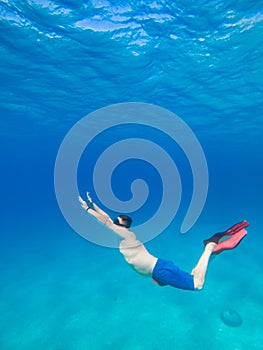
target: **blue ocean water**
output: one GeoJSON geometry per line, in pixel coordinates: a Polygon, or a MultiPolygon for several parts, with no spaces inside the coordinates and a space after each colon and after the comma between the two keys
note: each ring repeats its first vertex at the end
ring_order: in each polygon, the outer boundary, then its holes
{"type": "MultiPolygon", "coordinates": [[[[14,1],[4,0],[0,4],[0,66],[1,138],[2,156],[1,165],[0,318],[0,350],[25,349],[75,350],[90,349],[183,349],[263,350],[262,313],[263,286],[262,259],[262,195],[263,69],[263,1],[158,1],[56,0],[14,1]],[[178,167],[182,183],[182,203],[175,218],[162,234],[145,244],[154,255],[172,260],[186,270],[191,271],[202,251],[203,239],[244,219],[250,222],[247,236],[235,250],[223,253],[210,263],[204,289],[199,294],[158,286],[129,268],[117,250],[94,244],[76,234],[63,216],[57,201],[54,186],[54,171],[57,154],[64,137],[81,118],[103,107],[126,102],[139,102],[157,105],[179,116],[193,131],[203,148],[209,171],[208,196],[201,215],[191,229],[183,236],[179,231],[190,200],[193,187],[190,166],[183,152],[168,138],[151,129],[114,129],[89,145],[79,164],[78,185],[82,196],[88,189],[97,202],[113,216],[116,211],[100,202],[92,183],[93,168],[101,150],[117,140],[132,136],[151,140],[168,150],[178,167]],[[230,327],[222,322],[221,312],[232,308],[241,315],[243,321],[240,327],[230,327]]],[[[141,160],[131,164],[123,163],[116,169],[112,186],[117,197],[124,201],[130,198],[130,184],[133,178],[142,176],[149,184],[149,199],[141,211],[134,213],[135,225],[152,216],[159,205],[162,189],[159,173],[141,160]]],[[[101,120],[97,120],[90,128],[100,127],[101,120]]],[[[162,116],[156,119],[162,124],[162,116]]],[[[126,117],[120,114],[120,121],[126,117]]]]}

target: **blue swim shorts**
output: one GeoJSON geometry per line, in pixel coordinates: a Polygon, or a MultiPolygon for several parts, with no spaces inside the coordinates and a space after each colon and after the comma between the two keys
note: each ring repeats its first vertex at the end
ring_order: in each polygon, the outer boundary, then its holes
{"type": "Polygon", "coordinates": [[[158,259],[156,264],[153,270],[152,275],[153,280],[157,282],[161,286],[170,285],[176,288],[188,290],[195,290],[194,283],[194,279],[193,275],[181,270],[178,266],[174,265],[173,262],[161,259],[158,259]]]}

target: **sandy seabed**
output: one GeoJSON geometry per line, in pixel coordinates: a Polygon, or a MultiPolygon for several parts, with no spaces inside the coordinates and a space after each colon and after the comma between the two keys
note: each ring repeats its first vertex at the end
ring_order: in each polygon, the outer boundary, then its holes
{"type": "MultiPolygon", "coordinates": [[[[62,247],[51,250],[48,246],[41,248],[42,254],[29,248],[16,254],[16,258],[8,261],[7,256],[4,260],[6,264],[1,270],[0,327],[0,350],[29,350],[34,349],[43,350],[89,350],[112,349],[135,350],[143,349],[180,350],[205,349],[236,350],[263,350],[262,318],[263,310],[262,301],[263,279],[258,277],[263,273],[259,261],[255,255],[245,255],[252,242],[244,243],[232,252],[225,252],[212,261],[209,267],[205,288],[200,292],[183,291],[168,287],[159,287],[149,279],[136,274],[125,262],[116,249],[109,249],[96,246],[82,239],[73,238],[62,247]],[[229,327],[221,321],[220,314],[225,308],[231,308],[241,315],[243,322],[240,327],[229,327]]],[[[189,269],[191,264],[187,258],[183,256],[183,247],[177,247],[180,267],[189,269]]],[[[186,248],[188,255],[198,256],[195,245],[186,248]]],[[[171,254],[168,249],[169,259],[171,254]]]]}

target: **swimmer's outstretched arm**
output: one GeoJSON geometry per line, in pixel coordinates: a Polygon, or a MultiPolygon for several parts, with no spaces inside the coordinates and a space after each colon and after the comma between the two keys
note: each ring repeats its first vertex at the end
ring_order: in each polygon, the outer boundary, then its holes
{"type": "Polygon", "coordinates": [[[88,202],[88,203],[81,198],[80,196],[78,197],[79,201],[81,204],[82,208],[89,212],[92,215],[102,223],[104,224],[108,224],[106,223],[109,222],[113,223],[113,222],[107,213],[106,213],[99,208],[92,200],[88,193],[87,192],[88,202]]]}
{"type": "Polygon", "coordinates": [[[89,195],[89,193],[87,193],[87,194],[89,205],[80,196],[78,197],[79,201],[81,204],[82,208],[86,210],[87,212],[93,216],[100,222],[105,225],[110,229],[116,234],[122,238],[125,239],[136,239],[136,237],[134,233],[127,229],[123,227],[120,227],[114,224],[113,221],[107,213],[102,210],[94,203],[89,195]]]}

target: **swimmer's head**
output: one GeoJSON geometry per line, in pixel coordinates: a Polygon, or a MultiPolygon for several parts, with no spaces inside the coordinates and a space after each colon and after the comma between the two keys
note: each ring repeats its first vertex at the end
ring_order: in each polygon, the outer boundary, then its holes
{"type": "Polygon", "coordinates": [[[128,216],[124,215],[119,215],[118,218],[117,217],[114,221],[114,224],[127,228],[129,228],[131,226],[132,222],[132,218],[128,216]]]}

